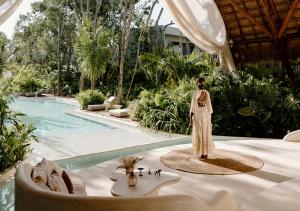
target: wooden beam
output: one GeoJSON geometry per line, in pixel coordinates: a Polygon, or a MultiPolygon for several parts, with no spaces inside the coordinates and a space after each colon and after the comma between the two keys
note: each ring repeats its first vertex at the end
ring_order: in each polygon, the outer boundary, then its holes
{"type": "MultiPolygon", "coordinates": [[[[242,4],[245,10],[247,10],[248,9],[244,1],[242,1],[242,4]]],[[[255,32],[255,35],[257,39],[257,33],[253,24],[252,27],[253,32],[255,32]]],[[[242,30],[241,24],[238,25],[241,27],[242,30]]],[[[236,19],[238,19],[237,16],[236,19]]]]}
{"type": "MultiPolygon", "coordinates": [[[[270,9],[272,12],[272,16],[271,16],[273,19],[275,23],[276,24],[277,24],[278,21],[281,21],[281,19],[277,10],[277,6],[282,5],[282,3],[276,4],[275,3],[276,0],[269,0],[270,9]]],[[[276,25],[276,28],[277,26],[277,31],[278,30],[280,29],[278,27],[280,27],[276,25]]],[[[291,0],[286,0],[289,1],[291,0]]]]}
{"type": "Polygon", "coordinates": [[[231,31],[227,30],[227,25],[228,23],[226,18],[225,17],[223,10],[223,6],[220,0],[217,0],[217,7],[219,4],[219,9],[224,21],[226,30],[227,40],[229,35],[230,38],[231,36],[231,31]]]}
{"type": "Polygon", "coordinates": [[[282,24],[279,31],[278,36],[280,39],[284,34],[285,32],[289,22],[297,6],[300,1],[298,0],[294,0],[290,6],[287,15],[286,15],[282,24]]]}
{"type": "Polygon", "coordinates": [[[228,0],[229,2],[240,14],[248,19],[249,19],[250,22],[256,26],[269,37],[272,39],[273,37],[270,31],[258,21],[254,18],[245,10],[236,3],[236,1],[232,0],[228,0]]]}
{"type": "MultiPolygon", "coordinates": [[[[294,13],[293,13],[291,18],[289,22],[293,21],[294,24],[297,25],[297,26],[300,30],[300,19],[297,19],[296,15],[295,17],[295,10],[294,13]]],[[[292,0],[286,0],[286,1],[289,6],[291,2],[290,1],[292,0]]],[[[298,8],[294,9],[297,10],[297,9],[298,8]]]]}
{"type": "Polygon", "coordinates": [[[272,30],[273,35],[277,36],[277,31],[275,25],[274,19],[272,18],[271,13],[270,6],[268,0],[264,0],[262,1],[263,3],[263,7],[265,14],[267,18],[267,20],[271,27],[271,32],[272,30]]]}
{"type": "Polygon", "coordinates": [[[267,26],[267,22],[264,18],[264,16],[261,8],[258,2],[258,0],[253,0],[256,5],[257,9],[258,8],[260,16],[263,20],[265,26],[266,24],[267,26]]]}
{"type": "MultiPolygon", "coordinates": [[[[259,38],[244,40],[239,40],[235,39],[235,37],[232,38],[233,41],[236,45],[248,43],[263,43],[272,44],[272,40],[271,40],[267,38],[259,38]]],[[[298,40],[299,42],[300,33],[296,33],[298,34],[288,35],[282,38],[284,40],[298,40]]]]}
{"type": "Polygon", "coordinates": [[[231,4],[231,8],[233,12],[238,26],[240,34],[243,40],[244,38],[245,40],[245,36],[243,32],[242,27],[239,20],[235,10],[233,6],[231,4]]]}

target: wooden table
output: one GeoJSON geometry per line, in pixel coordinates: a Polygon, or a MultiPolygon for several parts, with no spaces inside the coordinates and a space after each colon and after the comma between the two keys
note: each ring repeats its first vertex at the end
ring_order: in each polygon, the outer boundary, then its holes
{"type": "Polygon", "coordinates": [[[147,172],[143,172],[143,176],[139,176],[139,172],[134,172],[138,179],[138,184],[134,187],[129,187],[127,183],[127,176],[123,173],[121,173],[115,172],[111,174],[111,179],[117,182],[111,187],[111,191],[112,195],[117,196],[122,196],[131,197],[142,196],[155,195],[162,186],[171,184],[180,180],[180,176],[174,173],[168,172],[163,172],[162,171],[160,175],[148,174],[147,172]]]}

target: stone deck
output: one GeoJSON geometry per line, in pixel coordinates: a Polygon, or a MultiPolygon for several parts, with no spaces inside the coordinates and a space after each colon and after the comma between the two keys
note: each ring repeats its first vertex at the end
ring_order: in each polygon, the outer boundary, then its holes
{"type": "MultiPolygon", "coordinates": [[[[282,140],[262,139],[249,139],[226,137],[222,137],[224,141],[216,141],[216,148],[231,150],[256,156],[264,161],[264,166],[260,170],[244,174],[228,175],[205,175],[188,173],[167,168],[160,163],[160,156],[172,150],[190,148],[191,144],[180,145],[152,150],[145,153],[138,154],[145,159],[138,165],[148,166],[152,169],[161,169],[165,171],[175,172],[181,176],[181,180],[174,184],[162,188],[159,192],[160,195],[167,194],[185,194],[192,195],[200,200],[209,201],[216,192],[222,190],[226,190],[233,193],[241,204],[252,198],[258,193],[293,178],[300,176],[300,167],[299,163],[300,157],[300,143],[283,142],[282,140]]],[[[115,170],[119,160],[115,159],[83,170],[79,173],[87,179],[88,195],[105,196],[111,196],[110,189],[113,183],[109,178],[110,173],[115,170]]]]}

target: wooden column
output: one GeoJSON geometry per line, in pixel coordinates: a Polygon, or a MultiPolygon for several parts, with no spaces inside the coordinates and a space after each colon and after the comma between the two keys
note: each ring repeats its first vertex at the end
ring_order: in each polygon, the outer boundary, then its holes
{"type": "Polygon", "coordinates": [[[285,39],[277,39],[275,40],[274,41],[274,49],[276,50],[277,54],[276,56],[279,61],[281,61],[283,70],[283,75],[285,75],[284,71],[286,71],[286,75],[287,74],[289,79],[292,81],[295,79],[295,74],[292,68],[292,66],[290,62],[288,57],[287,42],[285,39]]]}
{"type": "Polygon", "coordinates": [[[300,1],[299,0],[295,0],[290,4],[289,9],[284,19],[283,20],[277,35],[279,42],[279,49],[278,47],[280,59],[282,63],[284,69],[285,69],[290,80],[293,81],[295,78],[295,74],[293,70],[290,62],[288,58],[288,53],[287,49],[288,45],[287,41],[284,39],[286,30],[289,22],[290,21],[292,16],[300,1]]]}

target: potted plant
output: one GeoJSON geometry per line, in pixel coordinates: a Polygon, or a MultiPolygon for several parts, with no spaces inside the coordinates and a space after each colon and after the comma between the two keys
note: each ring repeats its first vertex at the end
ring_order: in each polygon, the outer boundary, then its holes
{"type": "Polygon", "coordinates": [[[131,156],[129,157],[122,157],[120,161],[121,165],[116,168],[119,169],[124,169],[126,173],[127,177],[127,182],[129,187],[135,187],[138,181],[136,175],[134,174],[134,170],[137,163],[143,159],[137,156],[131,156]]]}

